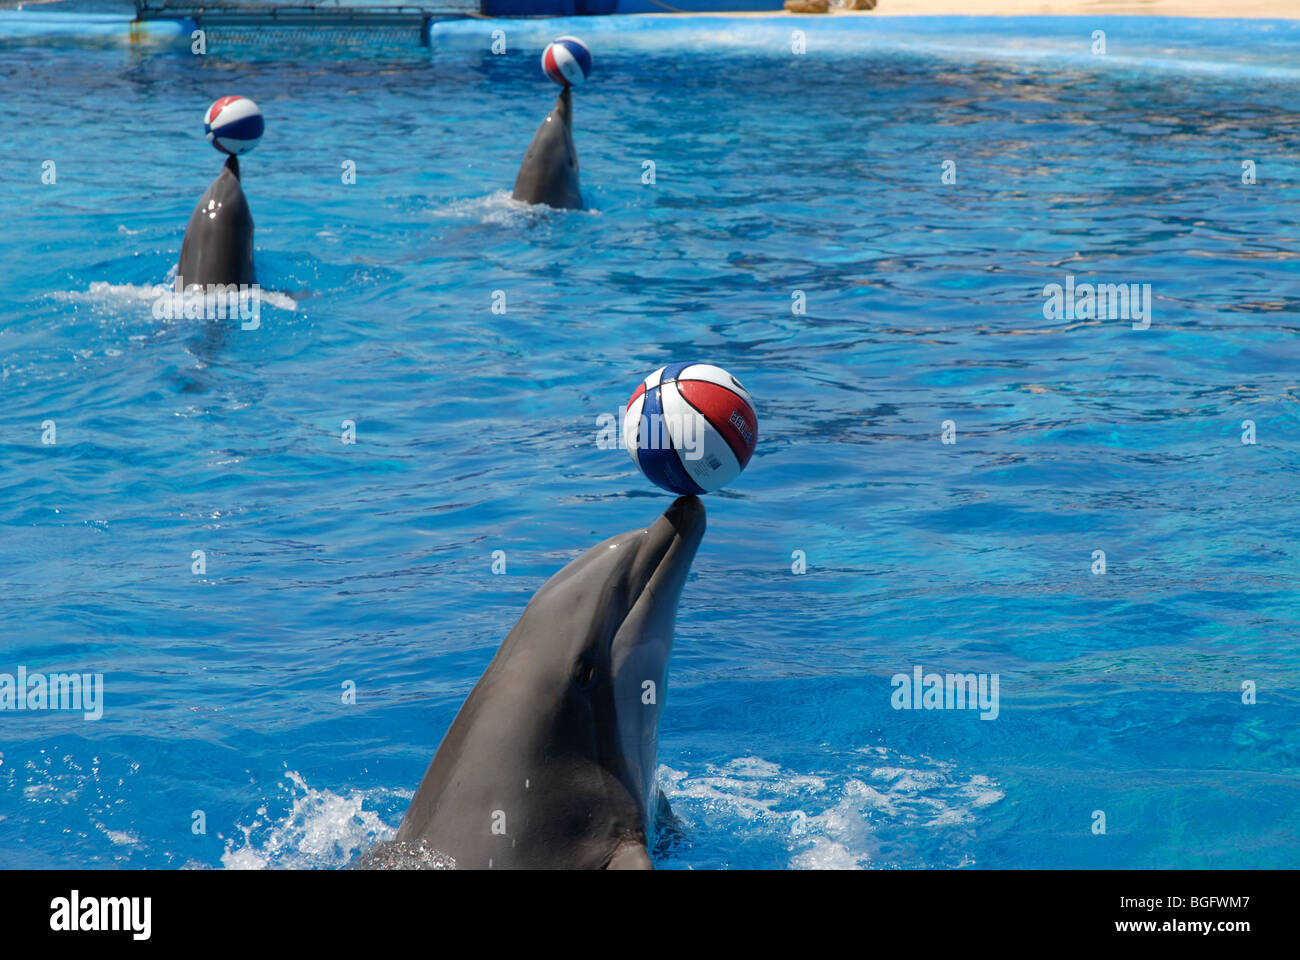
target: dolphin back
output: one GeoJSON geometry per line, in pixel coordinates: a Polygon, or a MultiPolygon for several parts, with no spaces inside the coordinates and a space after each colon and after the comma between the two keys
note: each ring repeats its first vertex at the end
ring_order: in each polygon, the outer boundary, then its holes
{"type": "Polygon", "coordinates": [[[240,182],[238,160],[233,155],[200,199],[189,220],[182,246],[176,281],[177,290],[193,284],[254,284],[253,251],[253,219],[240,182]]]}
{"type": "Polygon", "coordinates": [[[527,150],[513,189],[513,199],[530,204],[544,204],[559,209],[581,209],[583,205],[579,183],[579,168],[576,150],[572,134],[572,101],[570,89],[566,87],[557,99],[555,106],[538,128],[527,150]]]}

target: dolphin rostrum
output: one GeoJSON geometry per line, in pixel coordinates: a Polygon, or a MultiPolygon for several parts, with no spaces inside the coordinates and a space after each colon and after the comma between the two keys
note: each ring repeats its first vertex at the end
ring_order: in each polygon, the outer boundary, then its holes
{"type": "Polygon", "coordinates": [[[537,591],[461,708],[436,753],[393,840],[370,851],[356,866],[379,868],[449,865],[473,869],[535,868],[650,869],[647,839],[663,802],[654,779],[658,730],[679,596],[706,526],[705,508],[697,497],[679,497],[650,527],[623,533],[591,548],[554,575],[537,591]]]}
{"type": "Polygon", "coordinates": [[[531,204],[545,204],[558,209],[581,209],[583,205],[579,184],[579,167],[572,132],[572,103],[571,88],[566,86],[557,98],[555,106],[538,128],[526,152],[513,189],[513,199],[531,204]]]}
{"type": "Polygon", "coordinates": [[[194,284],[251,285],[254,281],[253,254],[253,219],[241,186],[238,157],[230,155],[222,171],[201,197],[188,223],[182,245],[176,280],[176,291],[194,284]]]}

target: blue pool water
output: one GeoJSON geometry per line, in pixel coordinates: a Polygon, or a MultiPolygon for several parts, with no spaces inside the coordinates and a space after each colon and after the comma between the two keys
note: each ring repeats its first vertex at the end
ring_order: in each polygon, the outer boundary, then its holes
{"type": "Polygon", "coordinates": [[[617,410],[643,375],[670,360],[704,358],[733,371],[755,395],[761,428],[757,456],[733,487],[707,498],[710,525],[683,596],[660,746],[660,779],[685,829],[655,854],[661,868],[1300,866],[1298,550],[1300,223],[1300,30],[1294,23],[1128,19],[611,20],[507,23],[508,54],[487,53],[492,22],[439,25],[431,43],[300,37],[256,44],[217,36],[203,59],[162,38],[24,36],[0,22],[2,285],[0,289],[0,670],[103,672],[104,717],[0,712],[0,842],[6,866],[335,867],[392,832],[447,725],[536,587],[597,539],[646,524],[670,503],[617,451],[596,446],[596,416],[617,410]],[[154,319],[151,306],[176,261],[186,219],[221,160],[200,138],[202,109],[229,91],[254,97],[267,115],[266,139],[244,163],[261,283],[274,292],[257,329],[154,319]],[[597,68],[574,102],[587,212],[528,211],[507,198],[523,150],[555,94],[536,66],[541,42],[568,31],[589,39],[597,68]],[[999,675],[999,715],[892,709],[890,677],[914,669],[999,675]],[[1151,322],[1045,318],[1043,288],[1067,280],[1151,284],[1151,322]],[[806,30],[807,53],[790,52],[792,23],[806,30]],[[1090,52],[1092,30],[1107,31],[1107,55],[1090,52]]]}

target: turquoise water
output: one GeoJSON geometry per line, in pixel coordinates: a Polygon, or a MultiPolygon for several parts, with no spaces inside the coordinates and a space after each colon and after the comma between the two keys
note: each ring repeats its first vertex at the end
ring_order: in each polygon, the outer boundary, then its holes
{"type": "Polygon", "coordinates": [[[647,372],[672,360],[702,358],[731,370],[754,394],[760,422],[757,455],[733,487],[706,499],[710,526],[683,595],[660,746],[660,779],[684,827],[655,851],[661,868],[1300,866],[1297,413],[1300,30],[1292,23],[1130,19],[683,21],[614,19],[506,24],[507,55],[487,54],[492,22],[439,25],[432,46],[337,37],[250,44],[216,37],[204,59],[162,39],[0,37],[4,288],[0,288],[2,671],[103,672],[104,716],[0,712],[0,836],[7,866],[339,866],[394,829],[445,728],[533,591],[566,561],[605,536],[646,524],[671,502],[595,434],[647,372]],[[152,304],[176,261],[189,212],[222,161],[200,138],[203,108],[232,91],[255,98],[268,118],[266,139],[243,163],[261,283],[272,291],[258,328],[153,319],[152,304]],[[556,92],[536,66],[541,43],[570,31],[592,43],[596,73],[574,99],[586,212],[524,210],[507,198],[521,155],[556,92]],[[914,670],[998,674],[999,712],[893,710],[891,677],[914,670]],[[1119,319],[1046,319],[1043,289],[1067,280],[1151,285],[1150,329],[1119,319]],[[792,23],[806,30],[807,53],[790,52],[792,23]],[[1107,31],[1106,56],[1089,52],[1093,29],[1107,31]]]}

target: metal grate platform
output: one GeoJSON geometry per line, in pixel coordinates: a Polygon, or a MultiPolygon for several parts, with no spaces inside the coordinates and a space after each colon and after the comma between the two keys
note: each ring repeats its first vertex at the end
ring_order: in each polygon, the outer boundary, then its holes
{"type": "Polygon", "coordinates": [[[344,4],[334,3],[310,4],[227,3],[207,4],[169,0],[135,0],[137,19],[142,21],[188,19],[202,28],[267,28],[286,27],[324,31],[373,29],[425,35],[430,21],[482,16],[480,0],[438,0],[437,6],[344,4]]]}

